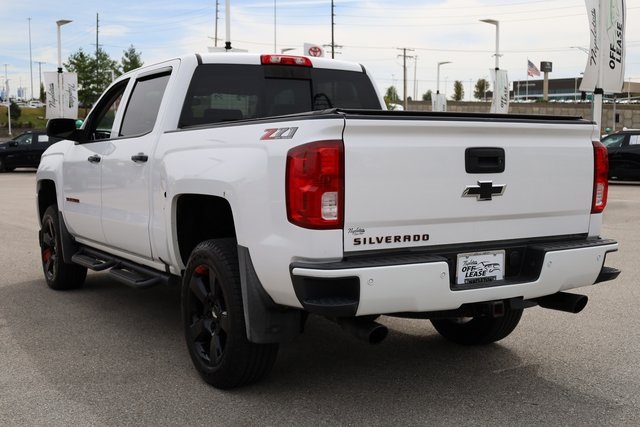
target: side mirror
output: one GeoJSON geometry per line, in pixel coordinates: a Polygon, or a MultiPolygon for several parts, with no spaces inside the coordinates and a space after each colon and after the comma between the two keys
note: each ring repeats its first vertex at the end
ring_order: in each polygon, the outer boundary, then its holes
{"type": "Polygon", "coordinates": [[[19,145],[18,144],[16,141],[9,141],[8,145],[11,147],[15,147],[19,145]]]}
{"type": "Polygon", "coordinates": [[[73,140],[71,141],[81,142],[86,140],[86,133],[76,128],[76,120],[68,118],[56,118],[48,120],[46,127],[46,132],[47,136],[62,139],[73,140]]]}
{"type": "Polygon", "coordinates": [[[56,118],[48,120],[46,127],[46,132],[48,136],[63,138],[68,138],[76,130],[75,119],[60,118],[56,118]]]}

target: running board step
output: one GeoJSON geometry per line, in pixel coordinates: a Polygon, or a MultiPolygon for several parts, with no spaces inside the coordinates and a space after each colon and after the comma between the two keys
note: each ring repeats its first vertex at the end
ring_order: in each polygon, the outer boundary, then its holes
{"type": "Polygon", "coordinates": [[[94,271],[104,271],[110,268],[109,273],[115,280],[131,287],[138,288],[145,288],[159,284],[167,284],[171,282],[173,276],[162,272],[118,258],[106,253],[96,250],[83,247],[80,251],[72,256],[72,261],[77,264],[94,271]]]}
{"type": "Polygon", "coordinates": [[[121,267],[115,267],[109,271],[109,274],[118,281],[126,285],[137,288],[144,288],[160,284],[163,280],[163,278],[156,275],[148,275],[143,272],[133,270],[121,267]]]}
{"type": "Polygon", "coordinates": [[[77,264],[90,269],[94,271],[102,271],[115,266],[117,263],[114,259],[105,260],[82,252],[72,255],[72,261],[77,264]]]}

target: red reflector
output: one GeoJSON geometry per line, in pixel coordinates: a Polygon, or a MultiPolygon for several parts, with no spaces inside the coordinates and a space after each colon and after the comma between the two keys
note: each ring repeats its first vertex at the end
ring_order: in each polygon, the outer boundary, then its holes
{"type": "Polygon", "coordinates": [[[308,67],[312,67],[312,64],[309,58],[297,56],[285,55],[261,55],[261,61],[262,65],[290,65],[308,67]]]}
{"type": "Polygon", "coordinates": [[[606,208],[608,193],[608,157],[607,148],[599,141],[593,141],[594,153],[594,175],[593,196],[591,213],[601,213],[606,208]]]}
{"type": "Polygon", "coordinates": [[[339,229],[343,228],[344,210],[344,148],[342,140],[330,140],[313,142],[290,149],[287,156],[286,183],[287,214],[290,222],[303,228],[318,229],[339,229]]]}

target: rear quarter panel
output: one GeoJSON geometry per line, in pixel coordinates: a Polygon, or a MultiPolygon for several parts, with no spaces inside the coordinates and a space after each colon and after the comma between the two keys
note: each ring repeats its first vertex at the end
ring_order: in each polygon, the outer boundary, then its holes
{"type": "Polygon", "coordinates": [[[267,290],[277,303],[299,306],[291,285],[289,266],[295,259],[335,260],[342,258],[342,230],[317,231],[304,229],[290,224],[287,219],[285,189],[286,155],[291,147],[318,140],[341,138],[344,122],[343,118],[337,116],[329,119],[281,120],[272,121],[262,120],[165,133],[160,139],[155,155],[152,181],[152,243],[154,253],[164,260],[168,259],[179,269],[184,268],[178,249],[175,226],[176,204],[182,194],[197,194],[217,196],[227,200],[233,212],[238,244],[249,248],[256,272],[267,290]],[[260,140],[269,128],[297,128],[294,137],[290,139],[260,140]],[[171,236],[166,236],[166,230],[171,230],[171,236]]]}

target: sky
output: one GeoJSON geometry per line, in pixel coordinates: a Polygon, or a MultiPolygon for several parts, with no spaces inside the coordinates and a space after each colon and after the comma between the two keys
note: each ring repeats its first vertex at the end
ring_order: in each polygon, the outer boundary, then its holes
{"type": "MultiPolygon", "coordinates": [[[[584,72],[587,56],[583,50],[589,47],[589,31],[585,0],[334,0],[334,44],[339,45],[334,58],[362,63],[382,92],[393,84],[402,98],[404,77],[403,52],[407,57],[407,96],[420,98],[428,90],[436,91],[438,62],[451,62],[440,66],[440,91],[452,96],[454,80],[463,81],[466,99],[470,99],[473,85],[480,78],[490,79],[489,72],[495,65],[496,26],[479,21],[485,19],[499,20],[499,67],[508,70],[509,80],[526,80],[527,59],[539,67],[540,61],[551,61],[554,68],[549,78],[575,78],[584,72]]],[[[118,0],[0,0],[0,68],[0,76],[6,71],[13,96],[19,86],[26,89],[27,97],[31,94],[31,80],[37,97],[40,71],[55,71],[57,67],[56,20],[67,19],[73,22],[61,27],[62,61],[82,48],[86,53],[95,52],[97,28],[99,46],[118,62],[131,44],[140,52],[145,65],[182,55],[205,51],[215,44],[216,24],[216,6],[218,2],[218,46],[223,46],[225,37],[225,0],[156,0],[152,1],[118,0]]],[[[331,0],[230,0],[232,47],[259,53],[271,53],[294,47],[290,54],[301,54],[304,42],[326,45],[331,44],[331,0]]],[[[627,0],[626,65],[625,81],[640,82],[640,0],[627,0]]]]}

